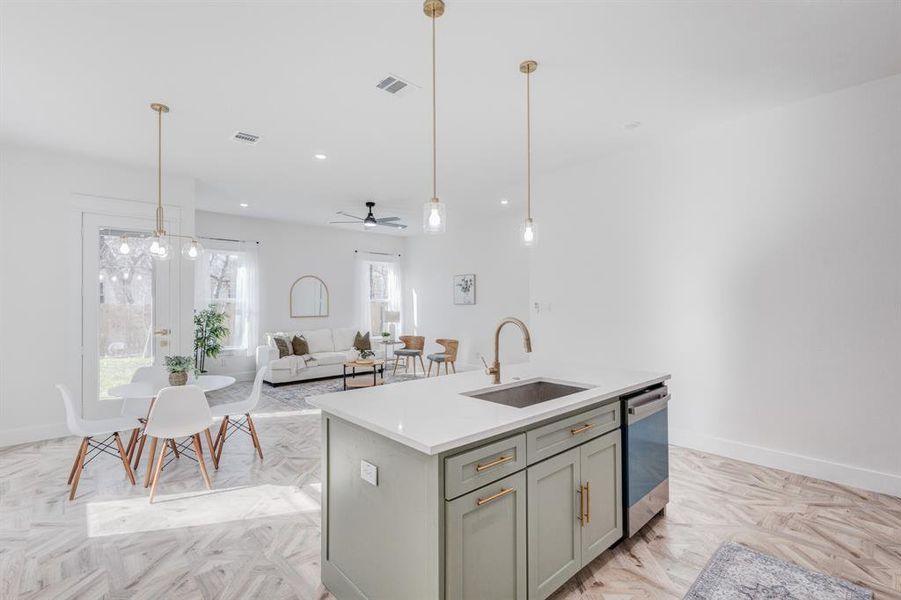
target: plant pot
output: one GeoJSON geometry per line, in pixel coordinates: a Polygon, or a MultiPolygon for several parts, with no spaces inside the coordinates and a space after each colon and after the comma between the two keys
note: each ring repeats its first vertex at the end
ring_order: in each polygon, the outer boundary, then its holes
{"type": "Polygon", "coordinates": [[[176,372],[174,373],[170,373],[168,378],[170,385],[175,386],[184,386],[187,382],[188,376],[187,372],[176,372]]]}

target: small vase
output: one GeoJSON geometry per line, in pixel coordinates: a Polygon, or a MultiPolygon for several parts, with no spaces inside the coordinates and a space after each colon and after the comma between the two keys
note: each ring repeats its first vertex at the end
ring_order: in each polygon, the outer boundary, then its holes
{"type": "Polygon", "coordinates": [[[176,372],[174,373],[170,373],[168,378],[170,385],[175,386],[182,386],[186,384],[188,376],[187,372],[176,372]]]}

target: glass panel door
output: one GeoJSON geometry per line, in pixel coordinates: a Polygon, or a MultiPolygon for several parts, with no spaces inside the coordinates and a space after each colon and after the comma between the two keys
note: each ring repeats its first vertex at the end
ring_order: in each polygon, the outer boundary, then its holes
{"type": "Polygon", "coordinates": [[[85,416],[97,418],[113,416],[118,412],[118,402],[106,403],[102,401],[114,399],[108,392],[112,387],[129,382],[136,368],[162,363],[172,336],[170,320],[170,262],[153,261],[143,242],[153,228],[153,221],[139,218],[83,214],[83,356],[82,360],[83,408],[85,416]],[[123,254],[120,250],[124,242],[129,252],[123,254]]]}

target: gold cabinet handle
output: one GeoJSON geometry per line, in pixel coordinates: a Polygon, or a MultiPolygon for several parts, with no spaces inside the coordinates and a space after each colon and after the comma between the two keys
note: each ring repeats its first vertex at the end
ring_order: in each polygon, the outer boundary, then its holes
{"type": "Polygon", "coordinates": [[[477,500],[477,506],[482,506],[508,494],[513,492],[515,488],[502,488],[501,491],[491,496],[485,498],[481,498],[477,500]]]}
{"type": "Polygon", "coordinates": [[[586,498],[585,503],[586,506],[585,519],[584,523],[586,524],[590,523],[590,482],[586,482],[584,486],[586,498]]]}
{"type": "Polygon", "coordinates": [[[581,433],[590,429],[596,426],[592,423],[587,423],[581,427],[573,429],[571,429],[571,434],[575,435],[581,433]]]}
{"type": "Polygon", "coordinates": [[[155,336],[156,335],[169,335],[170,331],[169,329],[161,329],[154,331],[155,336]]]}
{"type": "Polygon", "coordinates": [[[505,463],[514,459],[513,455],[505,455],[507,456],[502,456],[495,460],[488,463],[482,464],[478,464],[475,471],[480,472],[505,463]]]}
{"type": "Polygon", "coordinates": [[[580,485],[576,492],[579,494],[579,499],[580,503],[579,508],[579,514],[578,519],[583,527],[586,524],[585,519],[585,507],[584,486],[580,485]]]}

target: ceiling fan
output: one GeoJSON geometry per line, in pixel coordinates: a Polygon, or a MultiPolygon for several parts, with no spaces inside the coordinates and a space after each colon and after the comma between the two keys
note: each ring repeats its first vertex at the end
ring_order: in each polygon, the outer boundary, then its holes
{"type": "Polygon", "coordinates": [[[333,221],[329,224],[361,224],[367,228],[373,228],[379,226],[388,227],[398,229],[404,229],[408,226],[399,222],[401,217],[393,217],[375,218],[373,214],[373,209],[375,202],[370,201],[365,203],[368,208],[368,213],[366,217],[362,218],[339,210],[336,214],[355,219],[352,221],[333,221]]]}

